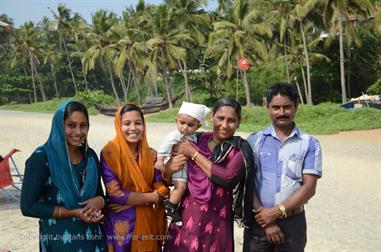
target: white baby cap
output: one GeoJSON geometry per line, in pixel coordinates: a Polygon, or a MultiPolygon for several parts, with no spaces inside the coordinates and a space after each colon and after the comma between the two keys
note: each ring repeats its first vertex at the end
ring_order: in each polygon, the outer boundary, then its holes
{"type": "Polygon", "coordinates": [[[200,121],[201,124],[204,125],[208,125],[207,120],[204,118],[210,113],[210,109],[207,106],[200,104],[185,102],[183,102],[178,113],[179,114],[185,114],[193,117],[200,121]]]}

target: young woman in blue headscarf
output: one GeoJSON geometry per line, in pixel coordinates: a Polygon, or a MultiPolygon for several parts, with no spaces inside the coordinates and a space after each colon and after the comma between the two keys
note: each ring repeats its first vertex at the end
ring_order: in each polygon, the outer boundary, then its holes
{"type": "Polygon", "coordinates": [[[76,251],[105,251],[104,240],[99,222],[103,217],[101,210],[105,205],[100,178],[99,162],[96,153],[87,146],[87,136],[89,128],[89,119],[87,110],[83,104],[77,101],[64,101],[58,108],[53,117],[50,135],[46,143],[36,149],[26,162],[21,198],[21,210],[24,216],[39,218],[39,231],[40,251],[76,251]]]}

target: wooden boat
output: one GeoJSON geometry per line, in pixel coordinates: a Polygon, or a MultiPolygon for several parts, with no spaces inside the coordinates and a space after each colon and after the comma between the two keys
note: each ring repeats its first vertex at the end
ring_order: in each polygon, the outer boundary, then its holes
{"type": "MultiPolygon", "coordinates": [[[[169,107],[169,102],[163,97],[156,97],[148,96],[150,97],[146,97],[143,105],[139,106],[144,114],[156,113],[157,112],[168,109],[169,107]]],[[[113,105],[99,104],[95,104],[95,108],[97,109],[99,113],[109,116],[114,116],[117,109],[117,107],[113,105]]],[[[178,98],[178,96],[175,96],[171,98],[172,104],[174,104],[178,98]]]]}
{"type": "Polygon", "coordinates": [[[364,95],[354,98],[352,98],[351,101],[345,103],[340,106],[341,108],[351,110],[359,110],[367,108],[372,108],[381,109],[381,95],[364,95]]]}

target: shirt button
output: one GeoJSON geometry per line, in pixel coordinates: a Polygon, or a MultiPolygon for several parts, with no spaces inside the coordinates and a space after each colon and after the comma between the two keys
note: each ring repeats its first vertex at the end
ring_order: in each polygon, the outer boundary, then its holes
{"type": "Polygon", "coordinates": [[[282,175],[279,173],[277,173],[277,177],[280,177],[282,175]]]}

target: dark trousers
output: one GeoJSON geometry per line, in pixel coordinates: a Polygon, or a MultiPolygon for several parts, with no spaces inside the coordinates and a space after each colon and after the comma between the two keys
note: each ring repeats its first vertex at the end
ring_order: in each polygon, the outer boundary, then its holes
{"type": "Polygon", "coordinates": [[[267,239],[266,235],[263,229],[256,223],[249,227],[244,229],[244,238],[243,251],[246,252],[303,252],[307,241],[306,228],[306,222],[305,215],[304,211],[297,215],[282,220],[278,220],[277,223],[282,231],[285,235],[285,240],[284,244],[277,246],[269,243],[267,239]]]}

